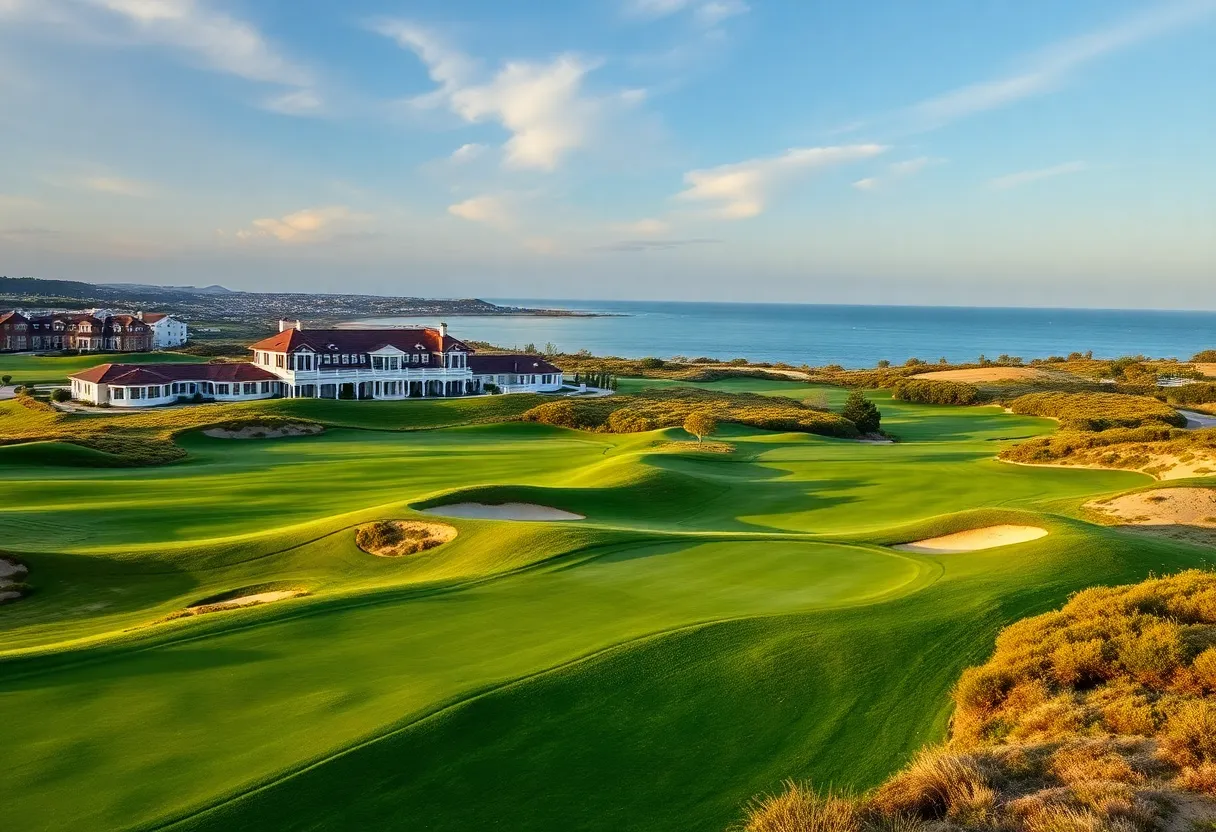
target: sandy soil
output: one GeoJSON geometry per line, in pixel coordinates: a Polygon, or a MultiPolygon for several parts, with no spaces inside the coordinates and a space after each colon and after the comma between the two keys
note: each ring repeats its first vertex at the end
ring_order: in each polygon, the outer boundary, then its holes
{"type": "Polygon", "coordinates": [[[1207,528],[1216,528],[1216,488],[1179,487],[1158,489],[1128,494],[1104,500],[1090,501],[1084,507],[1097,511],[1110,518],[1125,524],[1140,525],[1183,525],[1207,528]]]}
{"type": "Polygon", "coordinates": [[[546,521],[583,520],[584,516],[555,508],[527,503],[506,503],[494,505],[468,502],[439,506],[424,510],[424,513],[452,517],[475,519],[488,519],[522,521],[546,521]]]}
{"type": "Polygon", "coordinates": [[[210,437],[228,439],[267,439],[315,435],[324,431],[320,425],[300,424],[298,425],[286,425],[279,428],[270,428],[255,426],[247,426],[235,431],[221,428],[214,428],[203,430],[204,434],[210,437]]]}
{"type": "Polygon", "coordinates": [[[894,546],[892,548],[904,551],[935,554],[969,552],[1026,542],[1046,536],[1048,532],[1040,527],[1017,525],[996,525],[894,546]]]}
{"type": "Polygon", "coordinates": [[[1207,376],[1216,377],[1216,363],[1198,363],[1193,365],[1197,370],[1207,376]]]}
{"type": "MultiPolygon", "coordinates": [[[[400,533],[400,540],[393,544],[369,546],[359,541],[359,534],[356,532],[356,543],[364,551],[380,557],[398,557],[434,548],[455,539],[458,532],[454,527],[445,524],[410,521],[387,521],[400,533]]],[[[360,527],[360,531],[378,524],[369,524],[360,527]]]]}
{"type": "MultiPolygon", "coordinates": [[[[1009,460],[997,460],[1003,463],[1033,467],[1071,468],[1098,470],[1119,470],[1143,473],[1162,481],[1210,475],[1216,473],[1216,458],[1200,454],[1191,454],[1191,458],[1184,462],[1176,455],[1168,454],[1151,454],[1145,456],[1146,462],[1138,467],[1123,467],[1090,463],[1028,463],[1009,460]]],[[[1118,449],[1118,445],[1102,450],[1118,449]]]]}
{"type": "Polygon", "coordinates": [[[930,380],[964,382],[968,383],[979,382],[1037,380],[1052,378],[1052,374],[1039,368],[1025,367],[985,367],[981,368],[935,371],[916,374],[911,378],[930,380]]]}
{"type": "Polygon", "coordinates": [[[306,594],[303,590],[292,589],[266,592],[248,595],[211,603],[193,605],[187,608],[186,612],[190,614],[202,614],[230,609],[234,609],[274,602],[306,594]]]}

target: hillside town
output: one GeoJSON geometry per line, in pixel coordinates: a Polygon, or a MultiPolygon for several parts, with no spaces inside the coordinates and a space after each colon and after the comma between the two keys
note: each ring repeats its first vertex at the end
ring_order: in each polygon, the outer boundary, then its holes
{"type": "Polygon", "coordinates": [[[143,352],[182,346],[188,339],[188,328],[186,323],[167,313],[138,311],[126,312],[93,308],[79,311],[58,312],[37,310],[18,310],[0,311],[0,351],[11,352],[59,351],[96,352],[143,352]]]}

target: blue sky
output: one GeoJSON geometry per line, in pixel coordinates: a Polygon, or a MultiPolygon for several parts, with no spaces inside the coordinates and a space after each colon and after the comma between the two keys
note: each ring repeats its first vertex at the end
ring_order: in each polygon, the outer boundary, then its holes
{"type": "Polygon", "coordinates": [[[232,288],[458,296],[1216,308],[1216,0],[951,0],[839,2],[828,0],[343,0],[0,0],[0,273],[72,279],[228,285],[232,288]]]}

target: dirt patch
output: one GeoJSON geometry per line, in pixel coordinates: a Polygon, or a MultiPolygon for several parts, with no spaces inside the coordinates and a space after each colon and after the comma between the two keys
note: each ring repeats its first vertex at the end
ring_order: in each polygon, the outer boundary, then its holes
{"type": "Polygon", "coordinates": [[[1047,530],[1033,526],[1003,524],[960,532],[909,543],[896,545],[891,547],[903,551],[936,554],[969,552],[1026,542],[1041,538],[1048,534],[1047,530]]]}
{"type": "Polygon", "coordinates": [[[214,438],[229,439],[269,439],[289,437],[310,436],[322,433],[324,429],[321,425],[311,424],[291,424],[272,428],[254,425],[246,426],[237,430],[221,428],[211,428],[203,431],[204,435],[214,438]]]}
{"type": "Polygon", "coordinates": [[[1131,460],[1125,463],[1116,458],[1121,446],[1116,445],[1097,449],[1094,454],[1085,455],[1077,462],[1036,463],[1002,459],[997,460],[1009,464],[1034,467],[1070,468],[1096,470],[1122,470],[1143,473],[1162,481],[1211,475],[1216,473],[1216,458],[1201,452],[1194,452],[1182,454],[1160,454],[1133,452],[1129,454],[1131,460]],[[1094,456],[1111,459],[1110,464],[1083,461],[1094,456]]]}
{"type": "Polygon", "coordinates": [[[413,521],[379,521],[359,527],[356,531],[356,544],[364,551],[380,557],[398,557],[432,549],[451,541],[458,535],[454,527],[444,524],[413,521]]]}
{"type": "Polygon", "coordinates": [[[1198,363],[1191,365],[1197,370],[1207,376],[1212,377],[1216,377],[1216,363],[1198,363]]]}
{"type": "Polygon", "coordinates": [[[1216,488],[1180,487],[1137,492],[1103,500],[1095,500],[1085,504],[1085,508],[1093,510],[1122,524],[1148,526],[1189,526],[1212,529],[1216,529],[1216,488]]]}
{"type": "Polygon", "coordinates": [[[424,513],[460,518],[523,521],[547,521],[582,520],[585,516],[555,508],[528,503],[511,502],[499,504],[489,504],[466,502],[424,509],[424,513]]]}
{"type": "Polygon", "coordinates": [[[1038,368],[1024,367],[984,367],[980,368],[934,371],[916,374],[911,378],[940,381],[951,381],[968,383],[981,382],[1045,380],[1054,378],[1053,374],[1038,368]]]}
{"type": "Polygon", "coordinates": [[[216,601],[195,604],[188,607],[172,617],[181,617],[193,615],[198,615],[271,603],[308,594],[305,590],[294,589],[263,592],[216,601]]]}

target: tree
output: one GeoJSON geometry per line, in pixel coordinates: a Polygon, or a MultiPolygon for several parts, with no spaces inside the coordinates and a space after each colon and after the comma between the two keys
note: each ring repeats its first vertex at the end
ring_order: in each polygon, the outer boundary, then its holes
{"type": "Polygon", "coordinates": [[[545,355],[548,357],[552,357],[558,355],[558,349],[555,344],[551,342],[547,342],[545,346],[545,355]]]}
{"type": "Polygon", "coordinates": [[[537,348],[535,344],[530,342],[524,345],[523,352],[529,354],[533,354],[537,353],[537,348]]]}
{"type": "Polygon", "coordinates": [[[882,359],[877,362],[877,367],[883,369],[890,367],[890,361],[886,359],[882,359]]]}
{"type": "Polygon", "coordinates": [[[8,386],[12,380],[12,376],[8,374],[0,376],[0,386],[8,386]]]}
{"type": "Polygon", "coordinates": [[[881,413],[875,404],[866,398],[861,391],[853,391],[848,396],[841,414],[845,418],[853,422],[862,434],[878,433],[880,427],[881,413]]]}
{"type": "Polygon", "coordinates": [[[683,427],[686,432],[696,436],[699,444],[703,441],[704,437],[711,435],[717,429],[717,419],[710,411],[704,410],[690,412],[685,418],[683,427]]]}

